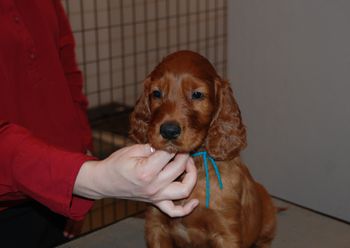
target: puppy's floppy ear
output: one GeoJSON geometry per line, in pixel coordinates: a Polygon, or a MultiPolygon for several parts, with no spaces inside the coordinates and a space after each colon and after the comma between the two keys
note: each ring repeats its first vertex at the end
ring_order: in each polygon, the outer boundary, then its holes
{"type": "Polygon", "coordinates": [[[243,149],[246,145],[246,129],[242,122],[239,108],[233,96],[233,92],[228,82],[220,79],[216,79],[215,82],[217,101],[216,103],[218,107],[208,132],[208,135],[206,141],[206,149],[211,156],[218,160],[226,160],[231,159],[238,155],[241,149],[243,149]]]}
{"type": "Polygon", "coordinates": [[[148,95],[150,79],[148,77],[144,82],[144,91],[137,101],[133,111],[130,116],[130,124],[129,137],[133,140],[138,143],[147,143],[147,133],[151,116],[151,114],[149,106],[149,100],[148,95]]]}

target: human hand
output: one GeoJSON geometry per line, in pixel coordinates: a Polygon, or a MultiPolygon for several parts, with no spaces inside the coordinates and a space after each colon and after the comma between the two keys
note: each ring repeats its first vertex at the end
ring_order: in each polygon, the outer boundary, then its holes
{"type": "Polygon", "coordinates": [[[107,159],[100,161],[88,161],[83,164],[78,174],[74,188],[74,193],[78,195],[94,199],[109,197],[135,200],[153,203],[155,205],[171,217],[179,217],[189,214],[198,204],[198,199],[193,199],[182,205],[175,205],[174,200],[184,199],[189,196],[196,182],[197,174],[192,158],[187,154],[179,154],[175,156],[164,151],[156,151],[148,145],[134,145],[119,150],[110,155],[107,159]],[[177,178],[185,172],[182,181],[173,181],[177,178]]]}
{"type": "Polygon", "coordinates": [[[81,234],[82,229],[84,222],[84,220],[76,221],[69,219],[68,218],[63,232],[64,237],[71,239],[76,237],[81,234]]]}

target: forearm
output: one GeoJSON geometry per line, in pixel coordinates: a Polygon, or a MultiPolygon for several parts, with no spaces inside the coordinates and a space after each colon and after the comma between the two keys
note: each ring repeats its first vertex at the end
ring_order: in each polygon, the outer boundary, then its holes
{"type": "MultiPolygon", "coordinates": [[[[93,158],[77,153],[73,153],[62,150],[49,145],[33,136],[29,131],[14,124],[9,124],[0,128],[0,181],[2,182],[0,186],[0,195],[5,196],[15,196],[19,198],[23,198],[28,197],[40,202],[55,212],[68,216],[74,219],[81,219],[92,206],[92,202],[73,196],[73,186],[75,179],[82,164],[86,161],[93,158]]],[[[15,199],[12,197],[6,200],[15,199]]]]}

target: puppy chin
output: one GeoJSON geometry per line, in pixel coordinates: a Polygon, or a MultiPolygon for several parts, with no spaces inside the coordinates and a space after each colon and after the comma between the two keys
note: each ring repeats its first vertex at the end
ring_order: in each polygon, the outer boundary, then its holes
{"type": "Polygon", "coordinates": [[[153,147],[158,150],[162,150],[167,152],[170,153],[187,153],[191,152],[191,149],[186,149],[186,148],[181,146],[181,145],[174,144],[174,143],[170,141],[156,142],[152,142],[152,141],[150,142],[152,146],[153,147]]]}
{"type": "Polygon", "coordinates": [[[156,149],[157,150],[161,150],[165,151],[169,153],[176,153],[180,152],[179,148],[176,146],[170,143],[161,143],[163,144],[159,143],[155,142],[156,143],[150,142],[152,147],[156,149]]]}

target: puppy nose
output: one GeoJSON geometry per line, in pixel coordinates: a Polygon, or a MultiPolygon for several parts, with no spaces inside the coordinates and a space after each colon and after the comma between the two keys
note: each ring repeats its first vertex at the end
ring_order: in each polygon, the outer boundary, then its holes
{"type": "Polygon", "coordinates": [[[162,136],[164,138],[168,140],[176,139],[180,134],[181,133],[181,129],[179,125],[175,122],[164,122],[160,127],[160,133],[162,136]]]}

